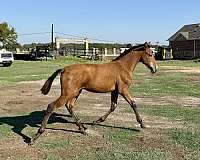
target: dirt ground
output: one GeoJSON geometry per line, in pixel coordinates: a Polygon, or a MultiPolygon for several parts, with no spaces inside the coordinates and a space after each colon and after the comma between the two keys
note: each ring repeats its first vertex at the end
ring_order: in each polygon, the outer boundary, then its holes
{"type": "MultiPolygon", "coordinates": [[[[39,110],[45,110],[48,104],[58,98],[60,94],[60,83],[57,78],[53,83],[51,90],[49,94],[45,96],[41,94],[40,89],[45,81],[43,80],[37,81],[21,82],[15,86],[4,87],[0,87],[0,95],[1,99],[0,108],[0,115],[13,115],[17,113],[24,112],[39,110]]],[[[103,113],[109,109],[110,103],[110,93],[106,93],[102,94],[83,91],[80,96],[76,104],[76,108],[75,109],[77,113],[79,112],[87,114],[92,114],[95,116],[99,116],[103,113]]],[[[200,107],[200,98],[187,96],[182,97],[180,96],[168,96],[158,97],[153,95],[150,97],[146,96],[138,97],[134,97],[134,99],[138,105],[147,105],[151,106],[160,105],[170,105],[174,104],[184,106],[189,106],[200,107]]],[[[128,107],[128,103],[121,97],[119,95],[118,102],[118,106],[117,110],[124,108],[124,106],[128,107]]],[[[116,117],[118,112],[116,112],[115,115],[116,117]]],[[[68,114],[67,111],[66,109],[66,114],[68,114]]]]}

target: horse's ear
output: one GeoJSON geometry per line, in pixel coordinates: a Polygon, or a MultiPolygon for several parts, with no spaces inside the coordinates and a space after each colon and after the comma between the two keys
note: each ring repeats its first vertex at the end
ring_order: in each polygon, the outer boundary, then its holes
{"type": "Polygon", "coordinates": [[[148,42],[148,46],[150,49],[151,45],[151,42],[148,42]]]}
{"type": "Polygon", "coordinates": [[[149,48],[149,44],[146,42],[145,41],[144,46],[145,48],[149,48]]]}
{"type": "Polygon", "coordinates": [[[130,44],[131,43],[127,44],[127,46],[125,47],[130,48],[133,46],[130,44]]]}

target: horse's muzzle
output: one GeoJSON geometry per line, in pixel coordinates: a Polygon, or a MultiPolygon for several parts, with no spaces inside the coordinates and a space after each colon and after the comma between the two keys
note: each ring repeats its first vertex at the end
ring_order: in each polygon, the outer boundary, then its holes
{"type": "Polygon", "coordinates": [[[151,73],[156,73],[157,72],[157,68],[159,67],[156,66],[154,67],[150,67],[151,73]]]}

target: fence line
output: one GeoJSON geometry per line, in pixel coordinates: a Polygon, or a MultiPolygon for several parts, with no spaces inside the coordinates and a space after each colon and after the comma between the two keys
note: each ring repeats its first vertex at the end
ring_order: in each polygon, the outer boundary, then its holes
{"type": "Polygon", "coordinates": [[[75,49],[66,49],[58,50],[57,53],[59,53],[59,54],[64,56],[71,55],[87,59],[96,60],[100,59],[101,60],[112,59],[120,55],[121,52],[120,49],[112,48],[114,49],[106,49],[108,48],[102,49],[94,48],[89,50],[85,51],[87,50],[75,49]]]}

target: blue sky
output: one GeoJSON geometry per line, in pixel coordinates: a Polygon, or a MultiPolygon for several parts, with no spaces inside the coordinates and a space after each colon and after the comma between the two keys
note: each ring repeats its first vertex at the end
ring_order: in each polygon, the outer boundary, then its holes
{"type": "MultiPolygon", "coordinates": [[[[200,0],[122,0],[20,0],[16,1],[12,0],[2,0],[0,4],[1,4],[0,22],[7,22],[16,29],[18,34],[42,32],[50,32],[52,22],[54,25],[54,31],[69,34],[73,34],[91,38],[115,41],[118,42],[126,42],[131,43],[149,41],[154,42],[167,43],[167,39],[185,24],[200,23],[200,0]]],[[[50,42],[50,34],[43,34],[45,35],[18,36],[18,42],[22,43],[41,42],[50,42]]],[[[57,36],[66,37],[68,36],[58,35],[57,36]]]]}

